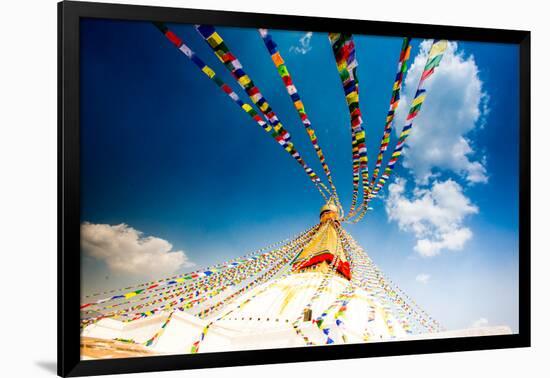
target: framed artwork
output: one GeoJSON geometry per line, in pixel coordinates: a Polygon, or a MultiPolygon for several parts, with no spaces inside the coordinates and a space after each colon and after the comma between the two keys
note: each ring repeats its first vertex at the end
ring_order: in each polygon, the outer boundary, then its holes
{"type": "Polygon", "coordinates": [[[76,2],[60,2],[59,10],[59,376],[74,376],[350,358],[530,346],[530,114],[529,31],[519,31],[76,2]]]}

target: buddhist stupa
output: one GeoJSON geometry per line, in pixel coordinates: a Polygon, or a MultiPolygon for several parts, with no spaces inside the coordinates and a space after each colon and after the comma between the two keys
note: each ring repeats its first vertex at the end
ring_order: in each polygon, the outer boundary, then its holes
{"type": "Polygon", "coordinates": [[[331,344],[375,342],[400,339],[466,336],[511,333],[509,327],[490,327],[453,331],[447,331],[402,290],[382,273],[341,224],[358,222],[366,215],[371,200],[377,197],[395,168],[427,93],[426,84],[443,58],[447,40],[433,41],[404,126],[392,152],[388,147],[392,134],[393,117],[399,102],[401,87],[410,54],[410,38],[404,38],[398,62],[397,73],[375,170],[369,177],[366,138],[359,102],[357,70],[358,64],[353,35],[346,33],[328,33],[349,112],[352,137],[353,192],[351,206],[346,216],[343,210],[327,163],[301,99],[275,42],[267,29],[260,29],[260,33],[280,76],[309,137],[326,177],[326,183],[307,165],[274,111],[223,38],[212,25],[196,25],[197,30],[259,111],[245,101],[179,37],[165,25],[157,22],[156,26],[177,50],[188,58],[257,124],[273,138],[295,160],[327,202],[321,209],[319,222],[297,236],[238,258],[193,272],[124,288],[92,294],[83,298],[81,309],[81,358],[122,357],[134,355],[194,353],[331,344]],[[357,204],[360,181],[363,187],[362,202],[357,204]],[[385,151],[392,154],[383,168],[385,151]]]}
{"type": "MultiPolygon", "coordinates": [[[[130,320],[122,315],[104,317],[84,327],[82,335],[86,340],[114,340],[114,349],[123,348],[126,343],[142,345],[140,353],[174,354],[348,343],[355,343],[425,337],[444,337],[469,335],[476,330],[446,332],[403,293],[384,278],[366,255],[340,225],[338,209],[332,202],[321,208],[319,224],[300,237],[275,251],[288,257],[282,266],[257,285],[243,283],[223,289],[223,300],[221,293],[210,295],[203,301],[197,296],[202,308],[172,305],[156,311],[143,311],[144,316],[130,320]]],[[[494,327],[490,329],[477,330],[475,334],[489,334],[510,333],[507,327],[494,327]]],[[[127,294],[120,297],[119,307],[126,307],[127,294]]],[[[206,277],[224,272],[207,271],[206,277]]],[[[87,358],[84,348],[82,357],[87,358]]]]}

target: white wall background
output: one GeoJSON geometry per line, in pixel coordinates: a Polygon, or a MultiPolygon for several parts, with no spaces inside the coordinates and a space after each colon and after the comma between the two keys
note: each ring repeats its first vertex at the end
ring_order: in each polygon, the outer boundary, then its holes
{"type": "MultiPolygon", "coordinates": [[[[1,1],[0,42],[0,221],[1,284],[0,327],[0,375],[4,377],[38,377],[54,375],[56,355],[56,88],[56,0],[23,1],[1,1]]],[[[132,0],[137,4],[349,18],[519,29],[532,30],[532,84],[533,166],[532,196],[533,204],[533,283],[532,349],[452,353],[445,354],[246,367],[183,372],[188,377],[217,377],[228,374],[241,377],[315,376],[320,377],[353,375],[385,377],[403,376],[444,377],[529,377],[548,376],[548,359],[550,355],[549,282],[550,254],[546,227],[550,188],[548,148],[546,144],[550,137],[547,108],[549,81],[550,40],[548,10],[544,1],[414,0],[361,0],[335,1],[275,0],[269,1],[247,0],[185,0],[144,1],[132,0]]],[[[167,378],[181,376],[181,371],[153,375],[167,378]]]]}

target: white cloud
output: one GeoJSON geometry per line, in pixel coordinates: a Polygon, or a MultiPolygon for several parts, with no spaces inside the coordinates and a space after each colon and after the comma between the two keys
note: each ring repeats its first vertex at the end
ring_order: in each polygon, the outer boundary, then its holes
{"type": "MultiPolygon", "coordinates": [[[[471,184],[488,182],[488,176],[483,157],[477,157],[472,142],[468,137],[469,133],[475,129],[484,127],[485,117],[489,111],[488,102],[489,97],[483,90],[483,84],[479,77],[479,71],[473,56],[466,57],[455,42],[450,42],[440,65],[426,83],[427,95],[424,106],[416,119],[405,149],[403,165],[411,170],[417,182],[424,184],[437,175],[437,170],[449,170],[466,179],[471,184]]],[[[396,120],[396,132],[400,132],[403,125],[427,58],[430,46],[429,41],[424,41],[417,56],[415,57],[405,81],[402,98],[397,111],[396,120]]]]}
{"type": "Polygon", "coordinates": [[[478,328],[488,326],[489,323],[487,318],[481,317],[473,322],[471,326],[473,328],[478,328]]]}
{"type": "Polygon", "coordinates": [[[291,46],[290,48],[290,52],[296,52],[294,53],[305,54],[312,50],[311,44],[311,40],[313,33],[311,32],[306,32],[299,40],[299,42],[297,46],[291,46]]]}
{"type": "Polygon", "coordinates": [[[478,209],[463,193],[460,185],[451,179],[442,182],[436,181],[430,189],[421,189],[417,187],[413,190],[411,198],[405,196],[406,179],[398,178],[395,183],[391,183],[385,206],[389,221],[396,221],[401,230],[414,233],[417,240],[414,250],[422,256],[427,257],[438,255],[442,250],[448,250],[457,251],[463,249],[464,245],[473,235],[470,229],[463,225],[464,220],[467,215],[478,213],[478,209]]]}
{"type": "Polygon", "coordinates": [[[193,265],[183,251],[172,251],[172,244],[163,239],[151,236],[146,237],[139,231],[125,224],[112,225],[104,224],[92,224],[84,221],[81,225],[81,248],[83,253],[105,262],[110,270],[114,273],[131,274],[145,277],[156,278],[163,275],[170,275],[182,267],[189,267],[193,265]]]}
{"type": "Polygon", "coordinates": [[[429,281],[431,277],[430,275],[425,273],[420,273],[422,274],[418,274],[415,279],[416,281],[423,284],[427,284],[429,281]]]}

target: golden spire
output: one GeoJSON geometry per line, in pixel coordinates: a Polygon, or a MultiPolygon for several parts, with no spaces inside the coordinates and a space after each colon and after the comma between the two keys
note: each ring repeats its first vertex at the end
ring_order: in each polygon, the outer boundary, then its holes
{"type": "Polygon", "coordinates": [[[320,219],[321,223],[324,223],[329,220],[333,220],[338,221],[339,219],[339,213],[338,208],[334,203],[332,197],[325,205],[321,207],[320,212],[320,219]]]}
{"type": "Polygon", "coordinates": [[[338,209],[331,200],[320,209],[320,218],[321,222],[317,231],[310,241],[303,249],[293,264],[293,271],[298,272],[315,271],[324,273],[330,271],[350,279],[350,268],[343,249],[342,243],[338,229],[340,227],[338,209]]]}

